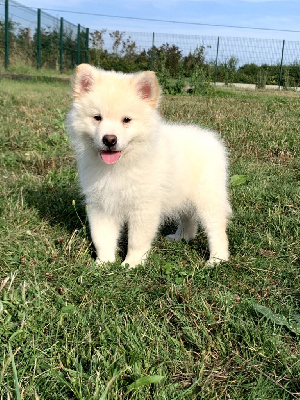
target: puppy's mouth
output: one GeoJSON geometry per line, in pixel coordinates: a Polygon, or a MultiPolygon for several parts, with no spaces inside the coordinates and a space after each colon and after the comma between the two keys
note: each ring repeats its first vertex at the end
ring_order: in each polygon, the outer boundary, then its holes
{"type": "Polygon", "coordinates": [[[114,151],[110,150],[106,151],[104,150],[100,150],[99,152],[103,162],[109,165],[115,164],[120,158],[121,156],[121,151],[114,151]]]}

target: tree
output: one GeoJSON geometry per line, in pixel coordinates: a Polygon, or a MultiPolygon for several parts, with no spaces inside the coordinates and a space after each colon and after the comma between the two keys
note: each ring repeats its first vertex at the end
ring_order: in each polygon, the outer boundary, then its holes
{"type": "Polygon", "coordinates": [[[96,30],[90,33],[90,34],[92,41],[92,48],[96,49],[101,50],[103,51],[104,43],[104,34],[108,31],[105,29],[99,30],[101,31],[96,30]]]}
{"type": "Polygon", "coordinates": [[[233,83],[234,81],[237,70],[237,66],[239,61],[237,57],[232,56],[219,65],[218,69],[218,73],[220,76],[220,80],[225,82],[226,86],[229,83],[233,83]]]}
{"type": "Polygon", "coordinates": [[[159,64],[164,63],[164,66],[168,72],[169,72],[170,76],[175,77],[178,73],[180,69],[180,63],[182,59],[182,57],[181,50],[175,45],[170,45],[166,43],[159,47],[160,48],[154,47],[154,50],[156,65],[159,64]]]}
{"type": "Polygon", "coordinates": [[[202,44],[202,46],[197,46],[193,52],[189,52],[188,56],[184,57],[184,61],[183,62],[185,74],[186,76],[190,76],[193,72],[196,67],[203,67],[205,62],[205,57],[204,52],[205,48],[202,44]]]}

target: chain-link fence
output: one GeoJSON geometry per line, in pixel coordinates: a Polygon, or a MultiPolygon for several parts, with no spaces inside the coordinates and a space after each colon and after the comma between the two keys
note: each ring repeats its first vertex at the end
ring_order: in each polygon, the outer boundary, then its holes
{"type": "Polygon", "coordinates": [[[300,42],[249,38],[225,37],[190,35],[181,35],[162,33],[146,33],[111,31],[105,29],[98,31],[90,31],[90,49],[89,54],[91,63],[102,68],[120,70],[127,72],[136,71],[144,69],[153,69],[161,75],[166,75],[172,78],[185,77],[191,76],[197,69],[201,69],[203,79],[203,73],[212,81],[229,83],[233,82],[240,83],[252,83],[261,86],[268,84],[274,85],[281,84],[292,86],[300,86],[300,42]]]}
{"type": "Polygon", "coordinates": [[[195,86],[195,80],[231,83],[251,83],[261,87],[268,84],[290,87],[300,86],[300,42],[247,38],[168,34],[164,33],[144,33],[101,30],[90,30],[70,23],[62,18],[58,19],[40,10],[33,10],[18,3],[14,0],[0,0],[0,63],[7,68],[20,60],[38,68],[44,67],[64,71],[71,69],[78,63],[87,62],[105,69],[113,69],[128,72],[153,69],[157,72],[164,87],[172,82],[173,87],[180,87],[188,77],[195,86]]]}
{"type": "Polygon", "coordinates": [[[5,2],[0,1],[0,55],[1,63],[7,69],[9,65],[12,65],[20,61],[39,68],[43,67],[60,70],[67,70],[82,62],[88,62],[88,42],[89,34],[87,29],[81,27],[70,23],[62,18],[58,19],[38,9],[37,11],[23,5],[13,0],[5,0],[5,2]]]}

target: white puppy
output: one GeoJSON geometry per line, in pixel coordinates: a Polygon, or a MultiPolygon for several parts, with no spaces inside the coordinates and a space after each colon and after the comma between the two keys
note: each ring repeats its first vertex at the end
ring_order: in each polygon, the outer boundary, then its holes
{"type": "Polygon", "coordinates": [[[120,230],[124,224],[128,222],[128,252],[123,264],[133,268],[144,261],[163,218],[180,216],[180,224],[175,234],[168,237],[173,240],[189,240],[195,237],[199,221],[203,226],[208,237],[211,263],[227,260],[229,256],[226,229],[228,217],[231,211],[227,191],[227,160],[224,146],[213,132],[195,126],[170,124],[162,120],[157,110],[160,96],[160,88],[154,72],[147,72],[128,74],[104,71],[83,63],[77,67],[73,85],[74,100],[72,109],[68,115],[68,126],[76,152],[81,186],[88,206],[88,215],[92,239],[95,246],[99,262],[114,262],[120,230]]]}

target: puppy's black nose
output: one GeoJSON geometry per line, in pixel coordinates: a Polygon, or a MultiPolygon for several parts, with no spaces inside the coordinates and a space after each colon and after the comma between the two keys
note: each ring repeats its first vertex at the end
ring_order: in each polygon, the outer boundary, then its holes
{"type": "Polygon", "coordinates": [[[111,147],[115,146],[117,143],[117,136],[113,135],[104,135],[103,139],[102,140],[104,144],[105,145],[110,148],[111,147]]]}

